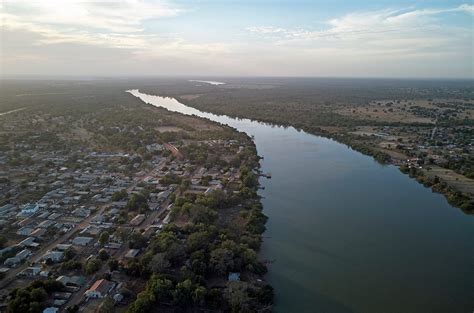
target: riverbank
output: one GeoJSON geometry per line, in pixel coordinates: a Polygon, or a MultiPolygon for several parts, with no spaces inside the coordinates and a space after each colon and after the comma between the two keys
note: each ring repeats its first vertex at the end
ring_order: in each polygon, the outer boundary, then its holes
{"type": "MultiPolygon", "coordinates": [[[[248,118],[271,124],[287,127],[291,126],[309,133],[330,138],[366,155],[372,156],[378,163],[417,168],[417,175],[411,175],[419,182],[437,192],[443,194],[450,204],[459,208],[467,214],[474,214],[474,151],[470,140],[474,133],[471,119],[472,113],[467,100],[457,100],[453,93],[451,100],[414,100],[372,101],[366,96],[368,104],[338,103],[334,106],[329,103],[309,106],[307,98],[283,87],[270,89],[263,91],[242,91],[246,88],[225,89],[204,90],[202,94],[187,95],[188,87],[176,87],[172,90],[181,102],[194,108],[217,114],[223,114],[235,118],[248,118]],[[435,178],[430,171],[433,167],[444,168],[438,172],[435,178]],[[290,101],[284,91],[296,98],[290,101]],[[291,102],[300,100],[300,107],[291,102]],[[290,103],[285,108],[285,102],[290,103]],[[458,179],[451,179],[454,175],[458,179]]],[[[380,91],[372,91],[378,97],[384,97],[380,91]]],[[[339,98],[350,98],[350,93],[339,98]]],[[[399,98],[407,96],[400,93],[399,98]]]]}
{"type": "Polygon", "coordinates": [[[312,134],[326,137],[338,141],[359,152],[372,157],[378,162],[385,165],[392,165],[397,166],[402,173],[406,174],[434,192],[442,194],[452,206],[459,208],[467,214],[474,214],[474,180],[455,173],[453,170],[439,167],[434,164],[424,164],[416,154],[406,155],[401,151],[397,152],[396,156],[387,152],[382,149],[377,147],[377,143],[373,143],[373,138],[367,138],[364,143],[360,143],[360,136],[352,136],[347,132],[334,132],[326,131],[321,128],[303,127],[302,130],[312,134]],[[463,191],[456,185],[461,179],[466,186],[463,191]],[[449,177],[455,175],[460,176],[455,179],[448,180],[449,177]],[[433,168],[439,168],[439,171],[432,171],[433,168]]]}
{"type": "Polygon", "coordinates": [[[388,313],[429,311],[434,312],[462,312],[473,305],[467,287],[472,280],[470,260],[474,255],[472,220],[458,210],[454,210],[440,195],[435,194],[403,175],[393,166],[381,166],[368,157],[332,140],[299,131],[292,127],[285,128],[246,119],[237,119],[203,112],[184,105],[174,99],[141,93],[136,93],[138,97],[145,102],[173,111],[200,116],[231,126],[251,136],[257,146],[258,154],[263,156],[261,163],[263,173],[272,172],[272,179],[260,181],[262,187],[259,191],[265,214],[269,216],[261,252],[264,259],[272,260],[266,279],[275,289],[274,312],[332,312],[337,313],[360,312],[376,313],[383,311],[388,313]]]}

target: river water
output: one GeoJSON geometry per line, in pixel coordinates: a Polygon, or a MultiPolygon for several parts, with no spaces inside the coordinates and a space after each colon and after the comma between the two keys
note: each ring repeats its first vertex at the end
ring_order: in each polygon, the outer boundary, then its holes
{"type": "Polygon", "coordinates": [[[229,125],[254,137],[259,155],[263,156],[262,171],[272,173],[272,180],[261,179],[261,184],[266,188],[258,193],[263,197],[264,212],[269,218],[262,251],[263,258],[276,261],[269,265],[268,281],[275,289],[275,303],[274,312],[291,313],[315,312],[326,313],[353,312],[384,313],[441,313],[474,312],[474,218],[449,205],[442,195],[434,193],[403,174],[395,166],[382,166],[372,159],[334,141],[289,128],[277,127],[245,119],[236,119],[202,112],[184,105],[174,99],[144,94],[132,89],[131,94],[150,104],[185,114],[192,114],[229,125]]]}

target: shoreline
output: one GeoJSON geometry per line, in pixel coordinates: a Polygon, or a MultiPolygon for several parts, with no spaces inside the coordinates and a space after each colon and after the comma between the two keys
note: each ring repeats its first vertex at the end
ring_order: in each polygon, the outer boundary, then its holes
{"type": "MultiPolygon", "coordinates": [[[[268,260],[262,258],[261,249],[264,240],[263,234],[266,230],[266,225],[268,218],[263,212],[262,198],[258,193],[261,184],[258,179],[261,168],[261,161],[262,157],[258,155],[255,140],[245,132],[240,131],[234,127],[201,116],[193,116],[193,118],[201,119],[206,122],[231,131],[234,135],[245,136],[241,143],[243,148],[242,155],[242,163],[239,167],[240,174],[238,180],[241,189],[238,194],[227,192],[224,201],[230,203],[230,208],[226,205],[218,210],[218,220],[225,219],[233,219],[236,212],[241,216],[237,220],[248,220],[240,235],[249,239],[234,239],[239,242],[243,241],[240,245],[246,246],[247,252],[251,254],[250,250],[256,254],[256,261],[238,273],[239,281],[228,281],[227,284],[236,286],[241,283],[258,293],[257,304],[259,312],[271,312],[273,307],[274,292],[273,287],[266,279],[268,260]]],[[[179,229],[196,228],[194,232],[190,231],[190,236],[200,234],[203,230],[199,228],[203,225],[187,220],[186,213],[183,213],[184,207],[192,203],[183,195],[174,199],[169,226],[179,229]]],[[[127,312],[133,312],[141,305],[140,301],[150,292],[149,288],[155,284],[157,279],[166,279],[166,275],[158,274],[153,274],[147,281],[145,289],[137,295],[136,301],[132,302],[127,312]]],[[[154,110],[165,110],[186,117],[190,115],[170,110],[145,101],[129,92],[128,93],[142,105],[147,106],[154,110]]],[[[223,288],[222,281],[221,285],[214,286],[216,280],[223,281],[221,276],[211,275],[208,279],[207,286],[211,292],[214,287],[223,288]]],[[[217,231],[224,233],[228,232],[229,225],[215,225],[217,231]]],[[[203,199],[214,197],[212,193],[203,199]]],[[[162,228],[165,232],[173,228],[162,228]]],[[[186,160],[186,152],[181,157],[186,160]]],[[[198,198],[194,201],[202,201],[198,198]]],[[[228,241],[232,239],[230,235],[228,241]]],[[[174,149],[179,150],[173,146],[174,149]]]]}
{"type": "MultiPolygon", "coordinates": [[[[254,119],[250,117],[224,114],[213,112],[203,110],[203,112],[209,113],[221,116],[227,116],[231,118],[244,119],[248,119],[256,122],[268,124],[280,127],[292,127],[299,131],[303,131],[309,134],[322,137],[333,140],[339,143],[346,145],[347,147],[364,155],[369,156],[379,163],[385,165],[392,165],[397,167],[402,174],[409,174],[401,168],[404,165],[398,165],[391,162],[391,158],[388,154],[375,150],[368,146],[359,144],[353,144],[343,139],[345,134],[332,134],[323,130],[318,126],[310,127],[300,126],[289,124],[280,124],[269,121],[263,121],[254,119]]],[[[411,178],[414,179],[419,183],[435,192],[443,195],[450,205],[459,209],[466,214],[474,214],[474,200],[466,194],[457,190],[443,181],[437,182],[438,181],[427,180],[425,175],[422,172],[418,171],[418,175],[407,175],[411,178]]],[[[176,100],[188,106],[201,111],[202,109],[194,106],[190,102],[183,99],[178,96],[174,96],[176,100]]]]}

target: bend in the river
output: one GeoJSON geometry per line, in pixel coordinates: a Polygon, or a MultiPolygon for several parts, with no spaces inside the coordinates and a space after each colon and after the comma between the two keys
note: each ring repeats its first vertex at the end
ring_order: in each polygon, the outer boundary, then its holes
{"type": "Polygon", "coordinates": [[[382,166],[372,159],[334,141],[290,128],[271,126],[246,119],[236,119],[200,111],[182,104],[174,99],[144,94],[136,90],[129,90],[131,94],[150,104],[185,114],[196,115],[231,126],[254,137],[259,154],[263,156],[262,171],[272,173],[272,179],[260,181],[266,189],[260,191],[265,212],[269,217],[262,253],[265,259],[276,260],[269,267],[268,279],[275,289],[276,299],[274,311],[287,313],[318,312],[336,313],[341,312],[397,313],[424,312],[471,312],[474,308],[474,220],[448,204],[442,195],[436,194],[401,173],[393,166],[382,166]]]}

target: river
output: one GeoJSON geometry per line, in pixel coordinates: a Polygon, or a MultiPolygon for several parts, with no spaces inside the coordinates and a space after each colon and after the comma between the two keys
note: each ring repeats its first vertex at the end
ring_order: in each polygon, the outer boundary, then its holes
{"type": "Polygon", "coordinates": [[[264,189],[260,191],[265,213],[269,218],[261,253],[265,259],[276,260],[269,267],[267,279],[275,289],[275,301],[274,312],[289,313],[318,312],[323,313],[365,312],[372,313],[441,313],[474,312],[474,218],[449,205],[443,196],[432,192],[400,172],[395,166],[383,166],[368,157],[332,140],[299,131],[291,127],[283,128],[245,119],[236,119],[202,112],[184,105],[174,99],[145,94],[130,89],[131,94],[150,104],[185,114],[193,114],[229,125],[254,137],[259,155],[263,156],[262,171],[272,173],[272,179],[260,179],[264,189]]]}

